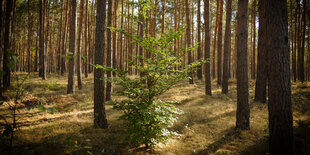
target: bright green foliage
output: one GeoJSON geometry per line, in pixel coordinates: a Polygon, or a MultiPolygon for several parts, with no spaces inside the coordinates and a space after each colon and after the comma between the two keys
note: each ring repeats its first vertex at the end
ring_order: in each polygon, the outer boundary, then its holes
{"type": "Polygon", "coordinates": [[[177,134],[168,129],[177,121],[177,116],[183,113],[169,102],[162,101],[157,97],[164,93],[181,80],[188,77],[195,67],[201,65],[204,61],[195,62],[180,69],[182,65],[182,60],[189,49],[183,50],[176,52],[172,49],[174,39],[180,37],[183,32],[183,28],[176,32],[170,32],[158,39],[149,36],[142,39],[141,37],[128,34],[121,30],[110,28],[114,31],[120,32],[130,37],[140,46],[145,49],[146,53],[149,53],[150,57],[139,55],[137,58],[139,62],[130,61],[130,66],[138,71],[142,75],[138,78],[133,78],[128,76],[127,72],[118,70],[112,68],[96,65],[96,68],[101,68],[107,71],[113,71],[117,73],[118,78],[108,79],[121,86],[121,90],[117,91],[118,95],[124,96],[127,98],[121,101],[117,100],[111,102],[114,108],[124,112],[120,119],[126,120],[125,121],[129,135],[128,138],[129,142],[138,145],[144,144],[147,146],[154,146],[160,142],[166,142],[170,136],[177,134]]]}

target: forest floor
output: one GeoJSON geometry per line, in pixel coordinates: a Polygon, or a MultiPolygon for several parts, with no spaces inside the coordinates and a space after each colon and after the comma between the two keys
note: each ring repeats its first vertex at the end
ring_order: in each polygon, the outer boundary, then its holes
{"type": "MultiPolygon", "coordinates": [[[[91,74],[89,78],[83,78],[83,86],[82,90],[76,89],[76,94],[66,95],[67,81],[67,77],[54,74],[48,76],[48,80],[43,80],[33,73],[25,82],[24,87],[24,96],[21,101],[23,104],[18,104],[17,119],[17,129],[14,133],[14,154],[43,154],[47,155],[83,153],[102,154],[198,154],[266,154],[268,151],[268,115],[267,104],[253,102],[255,81],[250,81],[250,107],[251,111],[250,122],[251,129],[247,131],[242,131],[235,129],[236,102],[236,80],[230,81],[229,92],[227,95],[222,95],[220,87],[216,86],[216,80],[212,82],[212,90],[213,96],[206,96],[204,93],[204,85],[203,81],[195,79],[196,84],[192,85],[187,84],[187,80],[180,83],[159,98],[172,101],[179,101],[175,106],[183,110],[184,113],[172,129],[182,135],[178,137],[172,137],[166,145],[162,144],[158,144],[153,150],[144,150],[140,148],[134,148],[125,141],[126,131],[122,121],[117,118],[122,114],[114,109],[109,105],[106,106],[107,117],[109,124],[109,129],[93,129],[93,77],[91,74]],[[41,104],[48,109],[45,112],[38,108],[27,108],[29,105],[41,104]]],[[[292,83],[292,97],[294,122],[295,148],[296,154],[310,154],[310,83],[292,83]]],[[[12,104],[14,94],[11,90],[5,94],[9,99],[5,102],[1,102],[0,109],[0,115],[4,115],[9,122],[12,116],[8,104],[12,104]]],[[[6,152],[10,137],[1,135],[0,138],[0,152],[6,152]]],[[[4,121],[0,119],[0,133],[4,131],[4,121]]],[[[24,72],[18,76],[26,75],[24,72]]],[[[119,96],[112,95],[114,99],[119,96]]]]}

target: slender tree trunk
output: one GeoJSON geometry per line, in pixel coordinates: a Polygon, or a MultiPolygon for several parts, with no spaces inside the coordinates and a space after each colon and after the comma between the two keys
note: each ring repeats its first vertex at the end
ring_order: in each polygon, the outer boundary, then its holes
{"type": "Polygon", "coordinates": [[[232,0],[227,0],[226,3],[226,27],[225,31],[224,46],[224,51],[223,68],[223,75],[222,88],[222,92],[223,94],[227,94],[228,92],[228,88],[229,70],[229,57],[230,35],[231,30],[230,25],[231,25],[232,7],[232,0]]]}
{"type": "Polygon", "coordinates": [[[306,0],[303,0],[303,8],[304,6],[302,18],[300,23],[301,27],[300,25],[301,34],[300,39],[301,43],[300,44],[300,48],[298,54],[298,76],[300,81],[303,82],[305,81],[304,74],[304,63],[305,47],[305,42],[306,26],[306,16],[307,8],[307,4],[306,0]]]}
{"type": "Polygon", "coordinates": [[[162,10],[162,22],[161,26],[162,30],[161,28],[161,33],[164,33],[165,27],[165,10],[166,0],[163,0],[162,7],[163,7],[162,10]]]}
{"type": "Polygon", "coordinates": [[[80,12],[79,19],[78,30],[77,47],[77,69],[76,67],[77,71],[77,75],[78,89],[82,89],[82,78],[81,57],[81,42],[82,32],[83,24],[84,8],[84,0],[81,0],[80,3],[80,12]]]}
{"type": "Polygon", "coordinates": [[[249,100],[249,94],[248,73],[248,50],[247,46],[248,36],[248,0],[238,0],[237,24],[237,33],[238,37],[237,42],[237,112],[236,127],[241,129],[242,130],[246,130],[250,129],[250,123],[249,119],[250,115],[249,100]]]}
{"type": "Polygon", "coordinates": [[[87,64],[87,60],[89,59],[88,50],[88,15],[89,17],[88,12],[88,0],[86,0],[85,3],[85,11],[84,26],[84,56],[87,58],[83,60],[84,64],[84,74],[86,79],[88,76],[88,65],[90,64],[87,64]]]}
{"type": "Polygon", "coordinates": [[[57,69],[55,70],[60,71],[61,61],[61,43],[62,37],[61,39],[62,33],[62,29],[63,13],[63,7],[64,3],[63,5],[63,0],[61,0],[60,3],[61,7],[60,12],[61,15],[60,16],[59,31],[58,46],[59,44],[58,48],[57,61],[57,69]]]}
{"type": "Polygon", "coordinates": [[[31,50],[32,34],[32,1],[30,0],[28,0],[28,56],[27,54],[28,58],[27,56],[28,67],[28,71],[30,74],[31,70],[31,50]]]}
{"type": "Polygon", "coordinates": [[[268,0],[259,0],[259,6],[258,10],[259,14],[259,22],[258,41],[258,57],[257,72],[257,76],[255,90],[255,96],[254,100],[260,102],[265,103],[266,101],[266,94],[267,78],[268,74],[267,69],[267,60],[266,41],[268,36],[267,35],[266,15],[266,1],[268,0]]]}
{"type": "Polygon", "coordinates": [[[204,0],[204,12],[205,30],[205,43],[204,47],[205,53],[205,59],[208,60],[206,64],[205,65],[205,94],[210,96],[212,95],[211,86],[211,80],[210,63],[210,38],[209,17],[209,0],[204,0]]]}
{"type": "Polygon", "coordinates": [[[216,16],[216,20],[214,32],[215,33],[214,36],[213,50],[212,57],[212,78],[216,78],[215,62],[215,53],[216,49],[217,37],[218,30],[219,16],[219,9],[220,11],[219,5],[220,1],[219,3],[220,0],[217,0],[217,7],[216,16]]]}
{"type": "Polygon", "coordinates": [[[218,77],[217,81],[217,84],[220,85],[222,84],[222,26],[223,10],[223,0],[219,0],[219,13],[218,30],[218,37],[217,46],[218,44],[217,51],[217,79],[218,77]]]}
{"type": "Polygon", "coordinates": [[[37,24],[37,28],[36,41],[36,48],[35,59],[34,66],[35,64],[34,69],[34,71],[37,72],[38,70],[38,46],[39,38],[39,34],[38,34],[40,30],[40,24],[37,24]]]}
{"type": "MultiPolygon", "coordinates": [[[[198,28],[197,33],[198,41],[197,56],[197,58],[198,60],[202,58],[201,43],[201,22],[200,11],[201,3],[200,5],[200,0],[198,0],[197,18],[198,24],[197,22],[198,26],[197,26],[198,28]]],[[[197,71],[197,75],[198,79],[202,79],[202,66],[199,66],[197,71]]]]}
{"type": "Polygon", "coordinates": [[[66,70],[66,62],[65,60],[66,56],[66,47],[67,37],[68,23],[69,17],[68,19],[69,13],[69,0],[67,0],[65,12],[65,22],[63,30],[62,42],[61,46],[62,45],[61,49],[62,53],[61,58],[61,75],[65,75],[64,74],[66,70]]]}
{"type": "MultiPolygon", "coordinates": [[[[119,53],[119,61],[120,69],[123,70],[123,34],[121,33],[119,34],[120,38],[120,42],[119,53]]],[[[124,12],[124,0],[122,0],[121,7],[122,7],[121,12],[122,15],[124,12]]],[[[123,16],[121,16],[121,29],[123,29],[123,16]]]]}
{"type": "MultiPolygon", "coordinates": [[[[107,29],[107,65],[108,67],[112,67],[111,60],[111,56],[112,48],[111,50],[112,41],[111,30],[109,29],[107,29]]],[[[113,0],[108,0],[108,8],[107,23],[107,27],[111,27],[112,25],[112,8],[113,0]]],[[[106,101],[112,100],[111,99],[112,83],[109,81],[107,81],[106,94],[106,101]]],[[[111,71],[107,71],[107,78],[111,78],[112,76],[112,75],[111,71]]]]}
{"type": "MultiPolygon", "coordinates": [[[[143,39],[144,27],[144,18],[142,12],[142,8],[143,10],[142,6],[139,6],[139,22],[140,20],[139,25],[139,29],[140,27],[139,31],[140,39],[143,39]]],[[[143,50],[142,46],[139,46],[139,55],[142,57],[143,57],[143,50]]],[[[144,65],[143,59],[141,58],[140,59],[141,67],[145,66],[144,65]]],[[[139,73],[141,78],[142,75],[143,77],[143,73],[139,73]]]]}
{"type": "Polygon", "coordinates": [[[69,55],[68,53],[69,58],[68,63],[68,84],[67,93],[70,94],[74,93],[75,91],[74,73],[75,61],[75,50],[76,28],[76,0],[71,0],[71,10],[70,17],[71,15],[70,27],[69,50],[69,55]]]}
{"type": "Polygon", "coordinates": [[[256,75],[254,74],[256,74],[255,69],[256,71],[256,64],[255,60],[256,54],[256,0],[254,0],[253,2],[252,9],[253,7],[252,14],[252,26],[253,38],[252,45],[253,43],[252,48],[252,57],[251,72],[251,78],[254,79],[255,79],[256,75]]]}
{"type": "Polygon", "coordinates": [[[8,65],[9,61],[9,54],[12,49],[11,48],[10,35],[11,31],[10,27],[11,21],[12,3],[12,1],[8,0],[6,3],[6,10],[4,30],[4,46],[3,63],[3,69],[4,73],[3,78],[3,91],[5,92],[10,84],[10,69],[8,65]]]}
{"type": "Polygon", "coordinates": [[[297,77],[297,72],[296,68],[297,70],[296,66],[297,68],[296,61],[296,55],[298,48],[298,35],[297,37],[298,31],[298,6],[299,0],[296,0],[297,4],[296,4],[297,6],[295,10],[295,32],[294,37],[295,43],[294,50],[292,56],[292,68],[293,76],[293,80],[296,81],[297,77]]]}
{"type": "MultiPolygon", "coordinates": [[[[113,58],[113,68],[117,68],[117,60],[116,55],[117,51],[116,47],[117,47],[116,43],[117,45],[116,36],[116,32],[113,32],[113,42],[112,40],[113,44],[112,46],[113,52],[112,56],[113,58]]],[[[113,27],[116,28],[117,26],[117,12],[119,0],[114,0],[114,4],[113,15],[114,19],[113,20],[113,27]]],[[[115,77],[116,75],[113,71],[113,76],[115,77]]]]}
{"type": "Polygon", "coordinates": [[[40,38],[39,41],[39,76],[43,78],[44,79],[46,79],[45,66],[44,64],[45,60],[45,53],[43,32],[44,30],[43,26],[44,24],[43,17],[44,19],[43,14],[43,7],[42,0],[39,0],[39,17],[40,15],[39,20],[40,24],[39,37],[40,38]]]}
{"type": "Polygon", "coordinates": [[[266,10],[267,38],[268,64],[268,101],[269,123],[269,154],[294,154],[293,150],[294,146],[293,141],[293,122],[292,113],[291,94],[290,71],[289,42],[288,44],[288,23],[287,4],[286,0],[279,1],[267,1],[266,10]]]}
{"type": "MultiPolygon", "coordinates": [[[[189,13],[189,5],[188,0],[185,0],[186,14],[186,22],[187,26],[186,31],[187,48],[190,48],[191,46],[191,33],[190,29],[191,27],[189,13]]],[[[192,60],[192,56],[191,58],[192,53],[190,50],[188,53],[188,64],[191,64],[192,60]]],[[[194,84],[192,73],[189,78],[189,82],[190,84],[194,84]]]]}
{"type": "MultiPolygon", "coordinates": [[[[104,91],[105,90],[104,81],[106,80],[102,79],[104,76],[104,71],[101,69],[95,69],[94,72],[94,127],[97,128],[106,128],[108,127],[108,123],[106,117],[105,108],[105,104],[104,91]]],[[[95,64],[102,65],[103,67],[104,63],[104,59],[105,41],[105,30],[106,8],[106,0],[102,0],[97,2],[96,28],[95,47],[95,64]]]]}
{"type": "MultiPolygon", "coordinates": [[[[2,11],[3,5],[3,0],[0,0],[0,65],[1,63],[1,62],[2,52],[3,54],[2,49],[2,13],[3,9],[2,11]]],[[[2,81],[2,76],[0,76],[0,100],[4,98],[2,92],[2,83],[1,79],[2,81]]],[[[1,72],[1,67],[0,70],[1,72]]]]}

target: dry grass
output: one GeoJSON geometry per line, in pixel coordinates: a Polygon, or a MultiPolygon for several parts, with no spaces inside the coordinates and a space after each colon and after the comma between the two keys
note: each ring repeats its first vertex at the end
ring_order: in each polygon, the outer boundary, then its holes
{"type": "MultiPolygon", "coordinates": [[[[106,108],[109,124],[109,129],[95,129],[92,127],[93,115],[93,79],[92,75],[88,78],[83,78],[83,90],[77,90],[74,95],[66,95],[67,78],[56,75],[52,75],[48,76],[48,80],[44,81],[35,75],[33,75],[25,82],[25,96],[30,96],[39,99],[41,104],[47,107],[56,108],[58,112],[51,114],[47,112],[43,112],[35,108],[28,110],[24,107],[20,108],[18,114],[18,129],[15,133],[14,146],[16,154],[26,153],[33,154],[70,154],[86,146],[91,146],[91,149],[82,149],[90,151],[95,154],[200,154],[266,154],[268,151],[267,143],[268,135],[268,126],[267,105],[261,103],[253,102],[254,86],[254,81],[250,81],[250,99],[251,115],[250,120],[251,130],[245,131],[235,130],[235,124],[236,102],[236,85],[234,80],[230,81],[230,92],[226,95],[222,95],[220,87],[216,86],[216,81],[213,81],[212,90],[213,96],[205,96],[203,82],[196,80],[196,85],[188,85],[187,81],[182,82],[159,98],[172,101],[180,101],[175,105],[186,113],[180,117],[179,122],[171,129],[177,131],[182,136],[172,138],[167,145],[160,144],[153,150],[146,150],[131,147],[125,140],[126,134],[122,121],[118,120],[120,112],[113,110],[111,106],[107,105],[106,108]]],[[[292,83],[295,136],[297,154],[305,154],[309,153],[310,135],[310,84],[292,83]]],[[[10,120],[10,112],[7,103],[0,106],[0,115],[4,115],[10,120]]],[[[5,147],[8,143],[8,137],[1,136],[1,145],[0,152],[5,151],[5,147]]],[[[9,91],[6,95],[10,97],[13,93],[9,91]]],[[[112,96],[115,98],[121,98],[117,96],[112,96]]],[[[3,131],[2,126],[0,130],[3,131]]]]}

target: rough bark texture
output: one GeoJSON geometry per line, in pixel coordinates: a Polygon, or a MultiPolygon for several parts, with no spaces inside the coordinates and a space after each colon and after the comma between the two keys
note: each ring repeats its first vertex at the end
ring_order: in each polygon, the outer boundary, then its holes
{"type": "MultiPolygon", "coordinates": [[[[2,50],[2,14],[3,0],[0,0],[0,63],[1,65],[2,50]]],[[[3,99],[2,90],[2,80],[1,82],[2,78],[0,75],[0,99],[3,99]]],[[[0,70],[1,72],[1,67],[0,70]]]]}
{"type": "Polygon", "coordinates": [[[68,58],[69,56],[68,65],[68,84],[67,93],[69,94],[74,93],[75,85],[74,78],[75,70],[74,72],[75,62],[75,48],[76,30],[76,0],[71,0],[71,14],[70,31],[69,49],[68,58]]]}
{"type": "Polygon", "coordinates": [[[259,0],[259,6],[258,10],[259,14],[259,22],[258,41],[258,49],[257,72],[257,76],[255,88],[255,96],[254,100],[260,102],[265,103],[266,101],[266,96],[267,76],[267,57],[266,44],[267,36],[266,13],[266,8],[265,10],[266,4],[266,0],[259,0]]]}
{"type": "MultiPolygon", "coordinates": [[[[104,89],[105,91],[104,81],[103,76],[104,78],[104,71],[101,69],[95,69],[94,72],[94,127],[97,128],[106,128],[108,127],[107,118],[106,120],[105,106],[104,89]]],[[[97,2],[97,6],[96,25],[95,48],[95,64],[102,65],[103,67],[104,63],[104,59],[105,39],[105,28],[106,10],[105,6],[106,4],[106,0],[101,0],[97,2]]]]}
{"type": "MultiPolygon", "coordinates": [[[[202,48],[201,44],[202,46],[201,39],[201,22],[200,9],[201,7],[200,0],[198,0],[198,10],[197,15],[198,21],[197,19],[198,23],[197,22],[198,26],[197,25],[198,29],[197,31],[198,43],[197,54],[197,58],[199,61],[202,57],[202,53],[201,46],[202,48]]],[[[202,66],[199,66],[197,70],[197,75],[198,79],[202,79],[202,66]]]]}
{"type": "Polygon", "coordinates": [[[219,12],[218,29],[218,33],[217,50],[217,84],[220,85],[222,84],[222,26],[223,10],[223,0],[219,0],[219,12]]]}
{"type": "MultiPolygon", "coordinates": [[[[112,50],[111,47],[112,41],[111,30],[109,29],[107,29],[107,65],[108,67],[112,67],[111,60],[111,54],[112,50]]],[[[107,19],[108,17],[107,22],[107,27],[110,27],[112,24],[112,6],[113,0],[108,0],[108,12],[107,19]]],[[[111,98],[112,84],[110,81],[109,81],[107,81],[106,94],[106,99],[108,102],[111,98]]],[[[112,71],[107,71],[107,78],[111,78],[112,73],[110,72],[112,71]]]]}
{"type": "MultiPolygon", "coordinates": [[[[191,46],[191,33],[190,28],[191,28],[189,13],[189,5],[188,0],[185,0],[186,12],[186,22],[187,26],[186,31],[186,36],[187,48],[190,48],[191,46]]],[[[191,53],[193,52],[189,51],[188,54],[188,64],[191,64],[192,60],[191,55],[192,55],[191,53]]],[[[193,77],[194,76],[190,75],[189,80],[189,84],[194,84],[193,77]]]]}
{"type": "Polygon", "coordinates": [[[83,24],[84,8],[84,0],[81,0],[80,3],[80,11],[78,27],[78,31],[77,46],[77,58],[76,56],[77,64],[77,75],[78,89],[82,89],[82,78],[81,57],[81,44],[82,30],[83,24]]]}
{"type": "Polygon", "coordinates": [[[4,49],[3,56],[3,69],[4,73],[3,78],[3,91],[6,91],[8,86],[10,85],[10,69],[8,65],[9,61],[9,53],[12,49],[11,48],[10,35],[11,31],[10,27],[11,23],[11,18],[12,6],[12,2],[13,1],[9,0],[6,3],[6,10],[4,30],[4,46],[3,51],[4,49]]]}
{"type": "Polygon", "coordinates": [[[44,72],[44,48],[43,29],[43,9],[42,0],[39,0],[39,26],[40,24],[39,31],[39,76],[44,78],[45,73],[44,72]]]}
{"type": "Polygon", "coordinates": [[[238,0],[237,24],[237,79],[237,110],[236,127],[241,129],[242,130],[246,130],[250,129],[250,123],[249,119],[250,115],[249,102],[249,94],[248,73],[248,50],[247,46],[248,34],[248,0],[238,0]]]}
{"type": "Polygon", "coordinates": [[[205,30],[205,42],[204,46],[205,54],[205,59],[208,60],[206,64],[205,65],[205,94],[210,96],[212,95],[211,86],[211,80],[210,63],[210,35],[209,20],[209,0],[204,0],[204,12],[205,30]]]}
{"type": "Polygon", "coordinates": [[[291,96],[290,69],[290,61],[288,41],[288,22],[287,5],[286,0],[280,0],[276,1],[267,1],[266,10],[266,16],[267,32],[268,36],[267,40],[268,62],[268,101],[269,123],[269,154],[294,154],[293,149],[293,127],[291,96]]]}
{"type": "MultiPolygon", "coordinates": [[[[113,44],[112,46],[113,52],[113,57],[112,55],[113,59],[112,57],[113,61],[113,68],[117,68],[117,60],[116,55],[117,51],[116,46],[117,48],[116,33],[117,32],[113,32],[113,42],[112,40],[113,44]]],[[[114,0],[114,4],[113,15],[114,19],[113,17],[113,27],[115,27],[116,29],[117,25],[117,12],[119,0],[114,0]]],[[[115,77],[116,75],[117,74],[113,72],[113,76],[115,77]]]]}
{"type": "Polygon", "coordinates": [[[214,32],[214,41],[213,46],[212,61],[212,78],[216,78],[215,63],[215,53],[216,49],[217,37],[218,28],[219,12],[219,1],[217,0],[217,7],[216,16],[216,20],[214,32]]]}
{"type": "Polygon", "coordinates": [[[223,67],[223,75],[222,88],[222,92],[223,94],[227,94],[228,92],[228,88],[229,70],[229,54],[230,40],[231,22],[232,10],[231,6],[232,4],[232,0],[227,0],[226,3],[226,26],[225,31],[224,46],[224,50],[223,67]]]}
{"type": "Polygon", "coordinates": [[[61,39],[62,33],[62,29],[63,13],[63,7],[64,3],[63,5],[63,0],[61,0],[60,3],[60,8],[61,6],[60,11],[59,31],[58,46],[57,62],[57,69],[55,70],[60,71],[61,61],[61,43],[62,37],[61,39]]]}

